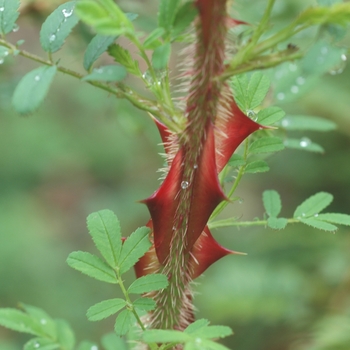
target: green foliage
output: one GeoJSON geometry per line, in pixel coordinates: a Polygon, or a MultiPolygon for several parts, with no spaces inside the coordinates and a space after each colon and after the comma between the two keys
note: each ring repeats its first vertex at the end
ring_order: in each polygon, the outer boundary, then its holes
{"type": "Polygon", "coordinates": [[[231,328],[224,326],[209,326],[209,321],[202,319],[195,321],[195,322],[186,328],[184,332],[173,330],[148,330],[143,333],[143,340],[147,343],[162,343],[185,344],[184,349],[199,349],[197,348],[214,350],[229,349],[224,346],[209,340],[215,338],[223,338],[233,334],[231,328]]]}
{"type": "Polygon", "coordinates": [[[77,251],[71,253],[67,259],[67,262],[69,266],[85,274],[98,280],[106,282],[115,284],[117,281],[113,269],[109,266],[102,260],[98,257],[88,252],[77,251]]]}
{"type": "Polygon", "coordinates": [[[82,78],[83,81],[98,81],[115,82],[119,82],[121,81],[126,77],[127,73],[126,69],[122,66],[112,65],[108,65],[110,66],[104,66],[93,70],[92,73],[87,75],[82,78]]]}
{"type": "Polygon", "coordinates": [[[18,0],[0,0],[0,34],[3,35],[10,33],[14,28],[19,14],[18,10],[20,5],[20,1],[18,0]]]}
{"type": "Polygon", "coordinates": [[[257,161],[252,161],[247,163],[244,172],[247,173],[255,173],[266,172],[270,169],[266,161],[262,160],[255,160],[257,161]]]}
{"type": "Polygon", "coordinates": [[[90,41],[90,42],[85,52],[84,56],[84,60],[83,64],[85,69],[89,72],[91,68],[96,60],[105,52],[106,52],[109,46],[112,45],[117,38],[117,36],[109,36],[98,34],[90,41]]]}
{"type": "Polygon", "coordinates": [[[266,136],[268,137],[263,137],[259,138],[252,143],[251,144],[249,148],[249,154],[254,154],[276,152],[284,149],[284,146],[282,140],[278,137],[274,137],[266,136]]]}
{"type": "Polygon", "coordinates": [[[109,55],[113,57],[115,61],[119,63],[126,68],[126,70],[130,73],[140,77],[142,74],[140,70],[139,65],[137,61],[133,59],[129,51],[123,48],[119,45],[118,44],[114,44],[110,46],[109,45],[108,51],[109,55]]]}
{"type": "Polygon", "coordinates": [[[76,5],[76,1],[71,1],[65,3],[60,6],[53,12],[49,15],[43,24],[40,33],[40,42],[42,47],[46,52],[53,53],[59,50],[63,45],[66,39],[69,35],[72,29],[75,27],[79,20],[74,13],[74,9],[76,5]]]}
{"type": "Polygon", "coordinates": [[[281,126],[287,130],[306,130],[323,132],[330,131],[336,129],[336,124],[330,120],[318,117],[311,116],[297,115],[291,115],[293,116],[288,116],[281,121],[281,126]]]}
{"type": "Polygon", "coordinates": [[[73,350],[75,345],[75,335],[67,322],[62,320],[54,320],[44,311],[35,307],[23,304],[22,307],[24,312],[14,309],[0,309],[0,324],[5,327],[15,331],[36,335],[24,345],[24,349],[27,350],[41,349],[46,350],[56,349],[73,350]]]}
{"type": "Polygon", "coordinates": [[[285,228],[288,222],[288,220],[284,218],[277,218],[281,211],[282,207],[280,196],[277,191],[273,190],[267,190],[263,192],[263,201],[264,207],[268,216],[269,216],[267,220],[267,224],[270,228],[279,230],[285,228]]]}
{"type": "Polygon", "coordinates": [[[108,317],[114,314],[115,314],[122,309],[127,305],[125,300],[118,298],[115,299],[105,300],[99,303],[94,305],[88,309],[87,314],[87,318],[91,321],[98,321],[108,317]]]}
{"type": "Polygon", "coordinates": [[[17,112],[24,114],[28,114],[36,110],[44,99],[47,94],[54,77],[57,71],[56,66],[42,66],[26,74],[21,80],[16,88],[12,99],[12,103],[17,112]]]}
{"type": "Polygon", "coordinates": [[[152,291],[160,290],[166,288],[168,284],[167,278],[165,275],[159,274],[151,274],[153,275],[148,275],[141,277],[136,280],[130,285],[128,289],[128,293],[133,294],[141,294],[146,293],[152,291]]]}
{"type": "Polygon", "coordinates": [[[333,196],[330,194],[325,192],[321,192],[312,196],[307,199],[297,207],[294,213],[294,217],[296,218],[305,217],[310,217],[319,214],[319,212],[326,208],[333,200],[333,196]]]}
{"type": "Polygon", "coordinates": [[[162,45],[157,47],[154,51],[152,57],[152,63],[154,68],[159,70],[164,69],[166,68],[169,60],[171,51],[171,47],[170,43],[166,43],[162,45]]]}

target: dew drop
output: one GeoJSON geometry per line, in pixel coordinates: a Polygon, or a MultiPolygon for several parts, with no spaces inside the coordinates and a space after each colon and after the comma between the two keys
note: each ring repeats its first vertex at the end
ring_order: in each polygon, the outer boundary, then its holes
{"type": "Polygon", "coordinates": [[[295,85],[294,84],[291,88],[291,92],[295,94],[299,92],[299,87],[295,85]]]}
{"type": "Polygon", "coordinates": [[[198,168],[198,165],[196,164],[194,164],[193,168],[196,169],[198,168]]]}
{"type": "Polygon", "coordinates": [[[296,81],[298,85],[303,85],[305,82],[305,78],[301,76],[297,78],[296,81]]]}
{"type": "Polygon", "coordinates": [[[94,344],[91,348],[91,350],[98,350],[98,347],[95,345],[94,344]]]}
{"type": "Polygon", "coordinates": [[[36,81],[40,81],[40,79],[41,79],[39,75],[36,75],[34,79],[36,81]]]}
{"type": "Polygon", "coordinates": [[[311,144],[311,140],[307,138],[302,138],[300,141],[300,146],[304,148],[310,145],[311,144]]]}
{"type": "Polygon", "coordinates": [[[4,59],[2,58],[0,58],[0,65],[4,63],[4,59]]]}
{"type": "Polygon", "coordinates": [[[70,17],[73,13],[73,9],[70,10],[64,9],[62,11],[64,17],[66,18],[70,17]]]}
{"type": "Polygon", "coordinates": [[[239,204],[243,204],[244,200],[243,198],[239,198],[238,202],[239,204]]]}
{"type": "Polygon", "coordinates": [[[101,68],[99,68],[95,70],[96,73],[101,74],[103,73],[103,69],[101,68]]]}
{"type": "Polygon", "coordinates": [[[317,212],[314,216],[314,217],[318,217],[319,215],[317,212]]]}
{"type": "Polygon", "coordinates": [[[304,213],[302,213],[302,217],[305,217],[307,215],[304,213]]]}
{"type": "Polygon", "coordinates": [[[0,7],[0,12],[2,12],[6,9],[4,7],[0,7]]]}
{"type": "Polygon", "coordinates": [[[341,61],[336,67],[332,68],[329,72],[332,76],[333,75],[341,74],[344,70],[346,66],[347,56],[344,54],[342,54],[341,57],[341,61]]]}
{"type": "Polygon", "coordinates": [[[281,101],[285,99],[285,94],[281,92],[277,94],[277,99],[281,101]]]}
{"type": "Polygon", "coordinates": [[[45,319],[41,319],[40,322],[42,325],[46,325],[47,324],[47,320],[45,319]]]}
{"type": "Polygon", "coordinates": [[[189,182],[187,181],[182,181],[181,184],[181,188],[183,189],[187,189],[189,186],[189,182]]]}
{"type": "Polygon", "coordinates": [[[257,120],[257,116],[255,112],[252,110],[248,110],[247,112],[247,116],[251,119],[255,121],[257,120]]]}
{"type": "Polygon", "coordinates": [[[40,345],[37,341],[34,345],[34,348],[39,348],[40,346],[40,345]]]}
{"type": "Polygon", "coordinates": [[[49,37],[49,42],[54,42],[56,40],[56,36],[57,35],[53,34],[49,37]]]}
{"type": "Polygon", "coordinates": [[[12,30],[13,32],[17,32],[19,30],[19,26],[16,24],[15,24],[12,30]]]}
{"type": "Polygon", "coordinates": [[[196,338],[195,341],[196,344],[201,344],[202,343],[202,339],[200,338],[196,338]]]}

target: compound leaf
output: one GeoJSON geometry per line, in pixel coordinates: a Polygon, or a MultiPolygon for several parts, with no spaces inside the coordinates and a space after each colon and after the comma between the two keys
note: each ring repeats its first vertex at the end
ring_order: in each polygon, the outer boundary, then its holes
{"type": "Polygon", "coordinates": [[[57,332],[58,341],[61,346],[61,348],[68,350],[73,350],[75,345],[75,336],[73,331],[70,325],[65,320],[60,319],[56,320],[55,320],[57,332]]]}
{"type": "Polygon", "coordinates": [[[251,76],[247,89],[247,105],[248,103],[247,109],[253,109],[257,107],[262,103],[268,92],[270,85],[270,81],[268,77],[262,73],[260,72],[256,72],[251,76]]]}

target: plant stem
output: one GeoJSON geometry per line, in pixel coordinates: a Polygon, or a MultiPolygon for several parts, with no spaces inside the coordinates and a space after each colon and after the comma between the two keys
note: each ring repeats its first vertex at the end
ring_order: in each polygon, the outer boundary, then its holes
{"type": "MultiPolygon", "coordinates": [[[[173,114],[163,111],[161,106],[155,101],[150,100],[143,97],[130,88],[126,88],[123,84],[119,83],[117,88],[107,83],[96,81],[85,81],[89,84],[112,94],[119,98],[125,98],[132,104],[139,109],[143,110],[153,115],[171,130],[175,132],[181,132],[182,129],[173,121],[166,117],[173,114]]],[[[47,60],[41,57],[24,50],[20,50],[14,45],[1,38],[0,40],[0,45],[12,50],[13,53],[44,65],[51,66],[55,65],[51,59],[47,60]]],[[[57,70],[62,73],[69,75],[80,80],[84,77],[84,75],[65,67],[57,65],[57,70]]]]}
{"type": "MultiPolygon", "coordinates": [[[[242,221],[244,222],[239,221],[238,222],[236,218],[228,218],[230,219],[225,219],[212,222],[211,221],[208,225],[210,229],[215,228],[226,227],[235,226],[239,227],[258,226],[267,226],[267,220],[247,221],[242,221]]],[[[287,223],[297,223],[301,222],[297,219],[292,218],[288,219],[287,218],[287,223]]]]}
{"type": "MultiPolygon", "coordinates": [[[[231,200],[233,195],[239,184],[245,171],[246,165],[242,165],[239,169],[238,173],[234,182],[227,196],[228,199],[231,200]]],[[[228,201],[222,201],[213,212],[211,216],[210,220],[212,220],[223,211],[226,206],[231,202],[228,201]]],[[[246,139],[244,143],[244,153],[243,157],[246,162],[248,155],[249,143],[249,139],[246,139]]]]}

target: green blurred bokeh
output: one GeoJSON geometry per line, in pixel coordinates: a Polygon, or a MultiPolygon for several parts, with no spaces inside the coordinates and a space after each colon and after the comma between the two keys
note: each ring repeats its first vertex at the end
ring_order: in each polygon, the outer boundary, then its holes
{"type": "MultiPolygon", "coordinates": [[[[91,212],[106,208],[113,210],[120,219],[124,236],[148,221],[147,209],[136,201],[151,194],[159,185],[157,169],[162,166],[160,139],[151,120],[127,103],[67,76],[58,75],[45,103],[34,115],[23,117],[16,115],[11,106],[11,94],[22,75],[38,65],[19,57],[5,61],[0,70],[0,307],[15,307],[21,302],[41,307],[54,317],[67,319],[76,331],[78,340],[86,339],[98,341],[101,335],[112,330],[113,319],[97,323],[88,322],[85,316],[87,308],[97,302],[120,294],[117,288],[90,279],[70,269],[64,261],[72,250],[96,251],[85,227],[85,218],[91,212]]],[[[208,318],[212,323],[232,326],[235,334],[224,342],[229,348],[243,350],[350,350],[350,229],[342,228],[334,235],[295,224],[282,231],[259,228],[218,230],[214,232],[216,238],[228,248],[249,253],[247,257],[237,256],[227,257],[210,268],[195,288],[198,317],[208,318]]],[[[322,190],[332,193],[336,198],[328,211],[350,214],[350,69],[346,68],[342,75],[324,77],[305,95],[281,106],[289,113],[317,115],[336,121],[339,126],[338,131],[324,134],[307,133],[308,137],[324,146],[326,153],[322,155],[286,150],[268,159],[271,170],[266,174],[246,175],[237,191],[245,202],[232,205],[228,214],[250,220],[263,215],[261,195],[265,189],[275,189],[281,193],[283,205],[283,216],[290,217],[296,206],[309,196],[322,190]]],[[[20,30],[10,35],[12,42],[25,38],[24,48],[43,56],[38,41],[40,25],[50,9],[51,2],[47,0],[23,9],[25,13],[19,22],[20,30]]],[[[80,71],[83,53],[91,33],[84,26],[79,26],[63,50],[54,55],[62,64],[80,71]]],[[[117,2],[127,11],[141,14],[136,23],[141,30],[148,31],[155,26],[157,1],[124,1],[117,2]]],[[[276,25],[283,23],[313,1],[277,1],[275,11],[276,25]]],[[[254,24],[261,15],[265,1],[249,1],[249,7],[242,0],[237,2],[236,15],[254,24]]],[[[0,328],[0,349],[5,350],[19,350],[28,337],[0,328]]],[[[173,62],[181,65],[174,54],[173,62]]],[[[100,63],[109,61],[104,56],[100,63]]]]}

